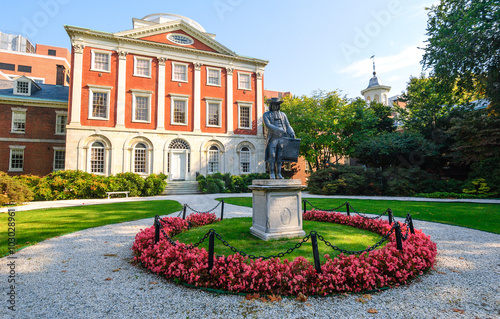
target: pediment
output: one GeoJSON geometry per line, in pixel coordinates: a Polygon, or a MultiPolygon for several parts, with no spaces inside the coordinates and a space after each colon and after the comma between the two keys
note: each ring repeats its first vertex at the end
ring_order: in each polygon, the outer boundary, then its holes
{"type": "Polygon", "coordinates": [[[236,56],[235,53],[212,38],[212,35],[202,32],[191,26],[182,20],[181,20],[145,26],[126,31],[115,33],[114,36],[128,38],[165,44],[178,47],[187,48],[217,53],[232,56],[236,56]],[[183,35],[185,38],[192,39],[192,43],[175,43],[175,38],[182,38],[183,35]],[[180,35],[180,37],[172,37],[174,35],[180,35]]]}

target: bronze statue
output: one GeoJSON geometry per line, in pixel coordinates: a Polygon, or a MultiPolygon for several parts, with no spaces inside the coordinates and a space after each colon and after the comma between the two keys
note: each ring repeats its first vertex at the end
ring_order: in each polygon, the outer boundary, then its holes
{"type": "MultiPolygon", "coordinates": [[[[280,111],[281,101],[276,98],[273,98],[267,101],[269,105],[269,110],[263,114],[263,121],[268,130],[267,136],[265,156],[265,161],[269,164],[270,178],[273,179],[277,178],[282,180],[281,170],[283,155],[284,144],[287,138],[295,139],[295,133],[288,121],[286,114],[280,111]],[[275,170],[277,174],[276,178],[275,170]]],[[[298,154],[298,148],[297,150],[297,156],[298,154]]]]}

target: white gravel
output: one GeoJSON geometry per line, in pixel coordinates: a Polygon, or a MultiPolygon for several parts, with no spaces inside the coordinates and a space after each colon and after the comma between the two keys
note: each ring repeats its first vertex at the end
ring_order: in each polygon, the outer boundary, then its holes
{"type": "MultiPolygon", "coordinates": [[[[51,239],[16,252],[16,312],[10,311],[7,303],[9,288],[8,280],[9,272],[8,263],[13,260],[4,257],[0,261],[1,303],[0,318],[500,318],[500,235],[448,225],[415,221],[415,227],[423,230],[438,245],[438,255],[435,269],[409,285],[372,294],[370,299],[356,295],[310,298],[304,303],[285,297],[282,302],[266,303],[234,295],[218,295],[177,285],[130,263],[132,256],[131,247],[136,233],[141,229],[152,225],[153,218],[94,228],[51,239]],[[368,309],[374,309],[379,313],[369,314],[368,309]]],[[[186,204],[203,211],[216,205],[214,198],[220,195],[165,196],[186,204]]],[[[226,204],[225,217],[251,216],[251,209],[226,204]]]]}

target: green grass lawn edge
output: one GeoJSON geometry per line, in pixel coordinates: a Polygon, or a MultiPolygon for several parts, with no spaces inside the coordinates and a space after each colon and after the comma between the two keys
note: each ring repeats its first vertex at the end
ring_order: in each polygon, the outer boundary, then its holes
{"type": "MultiPolygon", "coordinates": [[[[355,210],[359,212],[374,214],[378,215],[390,208],[396,217],[406,217],[406,213],[411,213],[412,219],[464,227],[493,233],[500,234],[500,204],[480,203],[448,202],[414,201],[378,200],[374,200],[338,198],[311,198],[303,197],[313,205],[325,210],[329,210],[335,208],[348,201],[355,210]]],[[[252,197],[220,197],[215,200],[224,200],[225,203],[230,204],[247,207],[252,207],[252,197]]],[[[345,212],[345,208],[339,210],[345,212]]],[[[312,208],[309,205],[308,210],[312,208]]],[[[418,224],[414,227],[418,228],[418,224]]]]}
{"type": "MultiPolygon", "coordinates": [[[[167,215],[178,211],[182,209],[182,205],[176,201],[172,200],[159,200],[157,201],[145,201],[129,202],[56,208],[21,211],[15,211],[15,233],[16,245],[14,250],[17,251],[50,238],[69,234],[83,230],[102,226],[154,217],[156,214],[161,215],[167,215]]],[[[9,226],[8,223],[9,213],[0,213],[0,256],[5,257],[9,252],[8,242],[9,238],[8,231],[9,226]]]]}

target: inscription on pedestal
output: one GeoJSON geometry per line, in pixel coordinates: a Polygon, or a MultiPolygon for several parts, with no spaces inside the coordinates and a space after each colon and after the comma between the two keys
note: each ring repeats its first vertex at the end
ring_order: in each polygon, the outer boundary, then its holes
{"type": "Polygon", "coordinates": [[[265,240],[277,238],[287,238],[304,236],[305,234],[302,228],[301,201],[301,190],[304,188],[298,180],[256,180],[250,187],[253,192],[253,217],[252,226],[250,230],[252,234],[265,240]]]}

